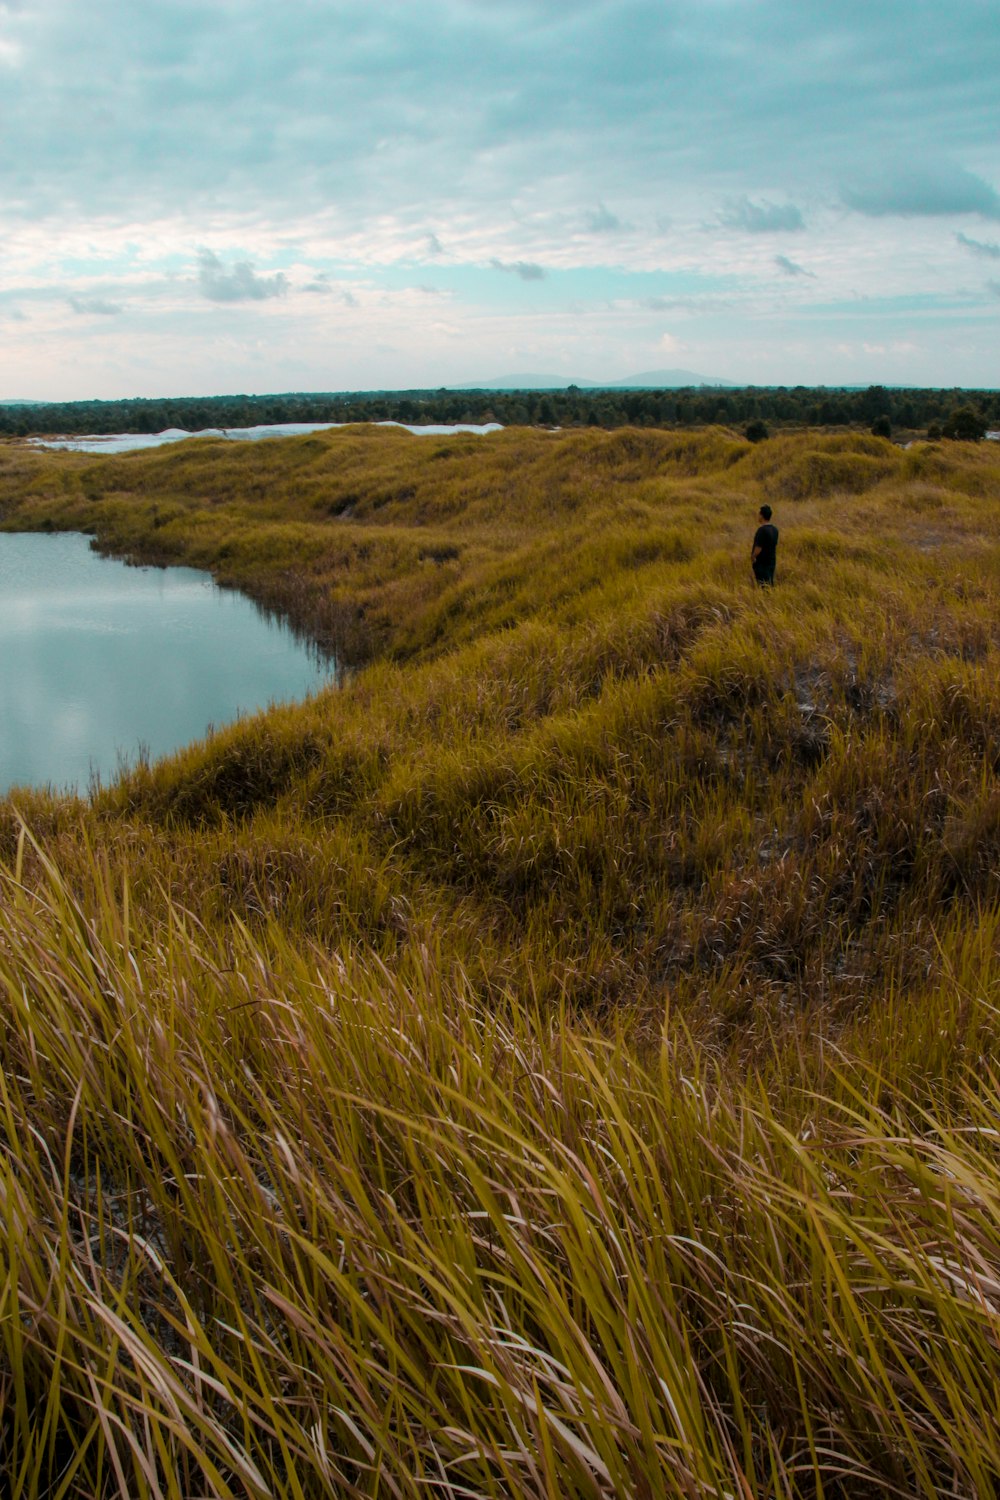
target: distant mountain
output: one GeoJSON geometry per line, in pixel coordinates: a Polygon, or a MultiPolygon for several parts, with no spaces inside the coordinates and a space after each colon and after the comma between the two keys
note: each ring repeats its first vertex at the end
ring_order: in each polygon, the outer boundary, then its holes
{"type": "Polygon", "coordinates": [[[675,388],[691,386],[734,387],[734,383],[719,377],[700,374],[689,370],[675,368],[641,373],[624,380],[615,382],[608,388],[619,389],[638,389],[675,388]]]}
{"type": "Polygon", "coordinates": [[[572,380],[564,376],[540,374],[514,374],[452,387],[457,390],[509,391],[516,390],[565,390],[571,385],[587,390],[613,390],[694,387],[732,387],[734,382],[684,369],[675,368],[641,373],[621,380],[604,382],[581,379],[572,380]]]}

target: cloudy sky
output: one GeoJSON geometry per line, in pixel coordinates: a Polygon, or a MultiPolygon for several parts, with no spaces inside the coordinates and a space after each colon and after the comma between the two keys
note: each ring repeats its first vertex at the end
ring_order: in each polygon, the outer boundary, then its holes
{"type": "Polygon", "coordinates": [[[742,383],[1000,385],[1000,7],[991,0],[520,0],[0,0],[0,398],[48,399],[439,386],[532,372],[603,381],[677,367],[742,383]]]}

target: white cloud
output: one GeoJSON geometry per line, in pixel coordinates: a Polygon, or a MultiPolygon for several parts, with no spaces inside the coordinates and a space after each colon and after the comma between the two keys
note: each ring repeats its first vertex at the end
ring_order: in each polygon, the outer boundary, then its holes
{"type": "Polygon", "coordinates": [[[956,237],[949,216],[999,217],[996,78],[1000,75],[1000,27],[983,23],[989,0],[952,0],[945,26],[936,0],[821,6],[818,0],[509,0],[427,0],[424,5],[321,0],[275,13],[273,0],[36,1],[0,7],[0,119],[11,148],[0,161],[0,282],[43,330],[31,367],[85,383],[77,394],[109,393],[156,348],[152,378],[177,391],[193,379],[240,388],[239,358],[261,367],[260,387],[393,380],[370,351],[391,346],[408,383],[457,379],[459,353],[479,376],[512,342],[551,369],[557,353],[586,375],[625,375],[649,362],[651,313],[664,313],[703,369],[749,379],[772,359],[778,379],[834,378],[830,324],[851,317],[853,358],[914,333],[914,380],[970,383],[988,378],[996,307],[980,284],[958,305],[951,290],[967,280],[969,255],[993,260],[994,235],[956,237]],[[920,331],[973,315],[984,322],[972,337],[936,343],[920,331]],[[449,334],[433,333],[424,284],[446,292],[449,334]],[[128,308],[117,323],[98,306],[128,308]],[[209,246],[192,273],[192,246],[209,246]]]}
{"type": "Polygon", "coordinates": [[[774,256],[774,263],[786,276],[795,277],[806,277],[815,279],[815,274],[782,254],[774,256]]]}
{"type": "Polygon", "coordinates": [[[69,299],[70,305],[74,313],[78,315],[93,315],[114,317],[120,315],[124,310],[121,305],[102,298],[83,299],[74,296],[69,299]]]}
{"type": "Polygon", "coordinates": [[[545,279],[546,272],[543,267],[536,263],[532,262],[519,261],[511,263],[505,263],[494,257],[490,262],[493,269],[514,274],[524,281],[540,281],[545,279]]]}
{"type": "Polygon", "coordinates": [[[955,164],[940,163],[933,165],[904,163],[843,189],[842,196],[847,206],[862,214],[877,217],[892,215],[907,217],[929,217],[974,214],[990,219],[1000,219],[1000,194],[981,177],[955,164]]]}
{"type": "Polygon", "coordinates": [[[210,250],[204,249],[199,252],[198,281],[203,296],[211,301],[228,302],[261,301],[284,296],[288,293],[288,278],[280,272],[271,276],[259,276],[248,261],[237,260],[228,271],[221,260],[210,250]]]}
{"type": "Polygon", "coordinates": [[[588,231],[595,234],[602,234],[611,232],[622,228],[621,222],[617,216],[608,210],[609,209],[601,202],[596,209],[585,215],[585,226],[588,231]]]}
{"type": "Polygon", "coordinates": [[[792,232],[804,229],[804,222],[801,211],[792,203],[778,204],[768,201],[754,202],[745,196],[727,204],[719,216],[719,223],[726,228],[737,229],[752,233],[792,232]]]}
{"type": "Polygon", "coordinates": [[[1000,245],[993,242],[983,242],[970,237],[959,231],[956,235],[956,241],[977,256],[993,260],[1000,260],[1000,245]]]}

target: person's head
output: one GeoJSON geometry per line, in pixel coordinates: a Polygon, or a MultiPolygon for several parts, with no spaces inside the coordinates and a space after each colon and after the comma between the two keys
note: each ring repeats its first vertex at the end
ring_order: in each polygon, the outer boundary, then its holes
{"type": "Polygon", "coordinates": [[[770,522],[772,515],[772,509],[769,504],[765,504],[760,507],[759,516],[765,523],[770,522]]]}

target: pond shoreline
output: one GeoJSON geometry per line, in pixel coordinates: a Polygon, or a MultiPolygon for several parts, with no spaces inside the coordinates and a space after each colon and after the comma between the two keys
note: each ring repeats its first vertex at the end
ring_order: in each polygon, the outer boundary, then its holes
{"type": "MultiPolygon", "coordinates": [[[[75,451],[106,455],[143,451],[185,441],[215,439],[241,442],[282,439],[312,435],[359,424],[320,422],[305,423],[264,424],[243,428],[209,428],[192,431],[173,427],[154,434],[137,433],[97,434],[83,436],[55,435],[49,437],[31,436],[25,440],[29,446],[48,451],[75,451]]],[[[499,423],[424,424],[420,425],[386,420],[364,425],[402,429],[416,436],[437,437],[465,433],[482,436],[502,429],[499,423]]]]}
{"type": "Polygon", "coordinates": [[[295,636],[287,622],[264,610],[241,590],[219,588],[207,571],[185,567],[129,564],[118,558],[103,557],[84,534],[74,532],[0,533],[0,652],[2,656],[5,711],[0,727],[0,787],[5,795],[13,786],[61,786],[78,792],[135,764],[172,754],[221,726],[280,702],[296,701],[336,680],[337,668],[295,636]]]}

